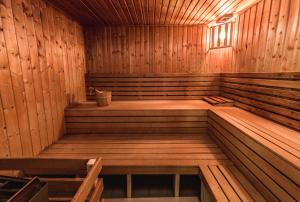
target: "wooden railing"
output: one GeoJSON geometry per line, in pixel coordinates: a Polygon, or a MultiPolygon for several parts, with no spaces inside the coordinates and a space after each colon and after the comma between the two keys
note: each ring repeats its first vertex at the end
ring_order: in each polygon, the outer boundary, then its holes
{"type": "Polygon", "coordinates": [[[72,202],[83,202],[87,200],[88,196],[93,189],[93,192],[90,199],[91,202],[96,202],[100,200],[100,194],[103,190],[103,184],[102,180],[99,180],[98,177],[102,169],[102,162],[100,158],[96,159],[92,159],[88,161],[87,168],[88,172],[87,176],[79,188],[72,200],[72,202]]]}

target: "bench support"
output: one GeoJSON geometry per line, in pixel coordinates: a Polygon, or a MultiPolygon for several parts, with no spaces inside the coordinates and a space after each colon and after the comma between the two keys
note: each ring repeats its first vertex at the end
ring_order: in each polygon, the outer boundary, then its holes
{"type": "Polygon", "coordinates": [[[208,191],[207,190],[207,189],[202,181],[201,182],[201,194],[200,199],[201,197],[201,202],[213,202],[213,200],[212,200],[210,195],[208,191]]]}
{"type": "Polygon", "coordinates": [[[180,185],[180,174],[175,174],[174,177],[174,195],[175,197],[179,197],[180,185]]]}
{"type": "Polygon", "coordinates": [[[126,175],[127,179],[127,198],[131,198],[132,196],[132,175],[130,174],[128,174],[126,175]]]}

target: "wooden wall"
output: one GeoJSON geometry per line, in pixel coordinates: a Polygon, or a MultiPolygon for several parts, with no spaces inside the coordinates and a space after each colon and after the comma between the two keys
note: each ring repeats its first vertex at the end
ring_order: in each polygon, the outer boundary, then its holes
{"type": "Polygon", "coordinates": [[[9,156],[30,156],[35,155],[54,141],[64,132],[63,118],[65,106],[72,100],[85,100],[84,76],[85,70],[84,41],[82,29],[80,25],[59,11],[39,0],[1,0],[0,5],[0,111],[0,157],[9,156]]]}
{"type": "Polygon", "coordinates": [[[214,68],[208,69],[205,62],[206,46],[205,38],[207,27],[199,25],[197,26],[128,26],[119,26],[96,28],[87,28],[85,33],[87,57],[87,71],[90,73],[113,73],[117,74],[128,73],[215,73],[220,71],[214,68]]]}
{"type": "Polygon", "coordinates": [[[275,72],[300,71],[300,0],[262,0],[262,1],[243,12],[239,14],[236,20],[236,30],[233,48],[216,49],[208,53],[218,56],[210,62],[222,70],[222,72],[275,72]]]}

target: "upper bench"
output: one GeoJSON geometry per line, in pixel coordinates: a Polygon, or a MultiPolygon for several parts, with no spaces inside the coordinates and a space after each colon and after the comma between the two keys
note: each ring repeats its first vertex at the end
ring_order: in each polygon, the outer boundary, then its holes
{"type": "Polygon", "coordinates": [[[194,99],[200,99],[204,96],[211,96],[219,94],[219,88],[220,74],[170,74],[159,74],[155,73],[141,74],[123,74],[119,75],[105,74],[94,73],[96,74],[86,74],[86,92],[88,100],[94,100],[94,94],[91,94],[89,88],[92,87],[103,90],[112,90],[113,100],[159,100],[163,99],[167,100],[194,99]]]}

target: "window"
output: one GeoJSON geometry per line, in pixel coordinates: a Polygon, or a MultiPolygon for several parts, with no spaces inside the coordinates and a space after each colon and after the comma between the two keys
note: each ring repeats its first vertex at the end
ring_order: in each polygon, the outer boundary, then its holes
{"type": "Polygon", "coordinates": [[[226,23],[210,27],[210,49],[223,48],[232,46],[233,36],[233,31],[234,25],[233,27],[233,22],[229,22],[227,23],[226,23]]]}

